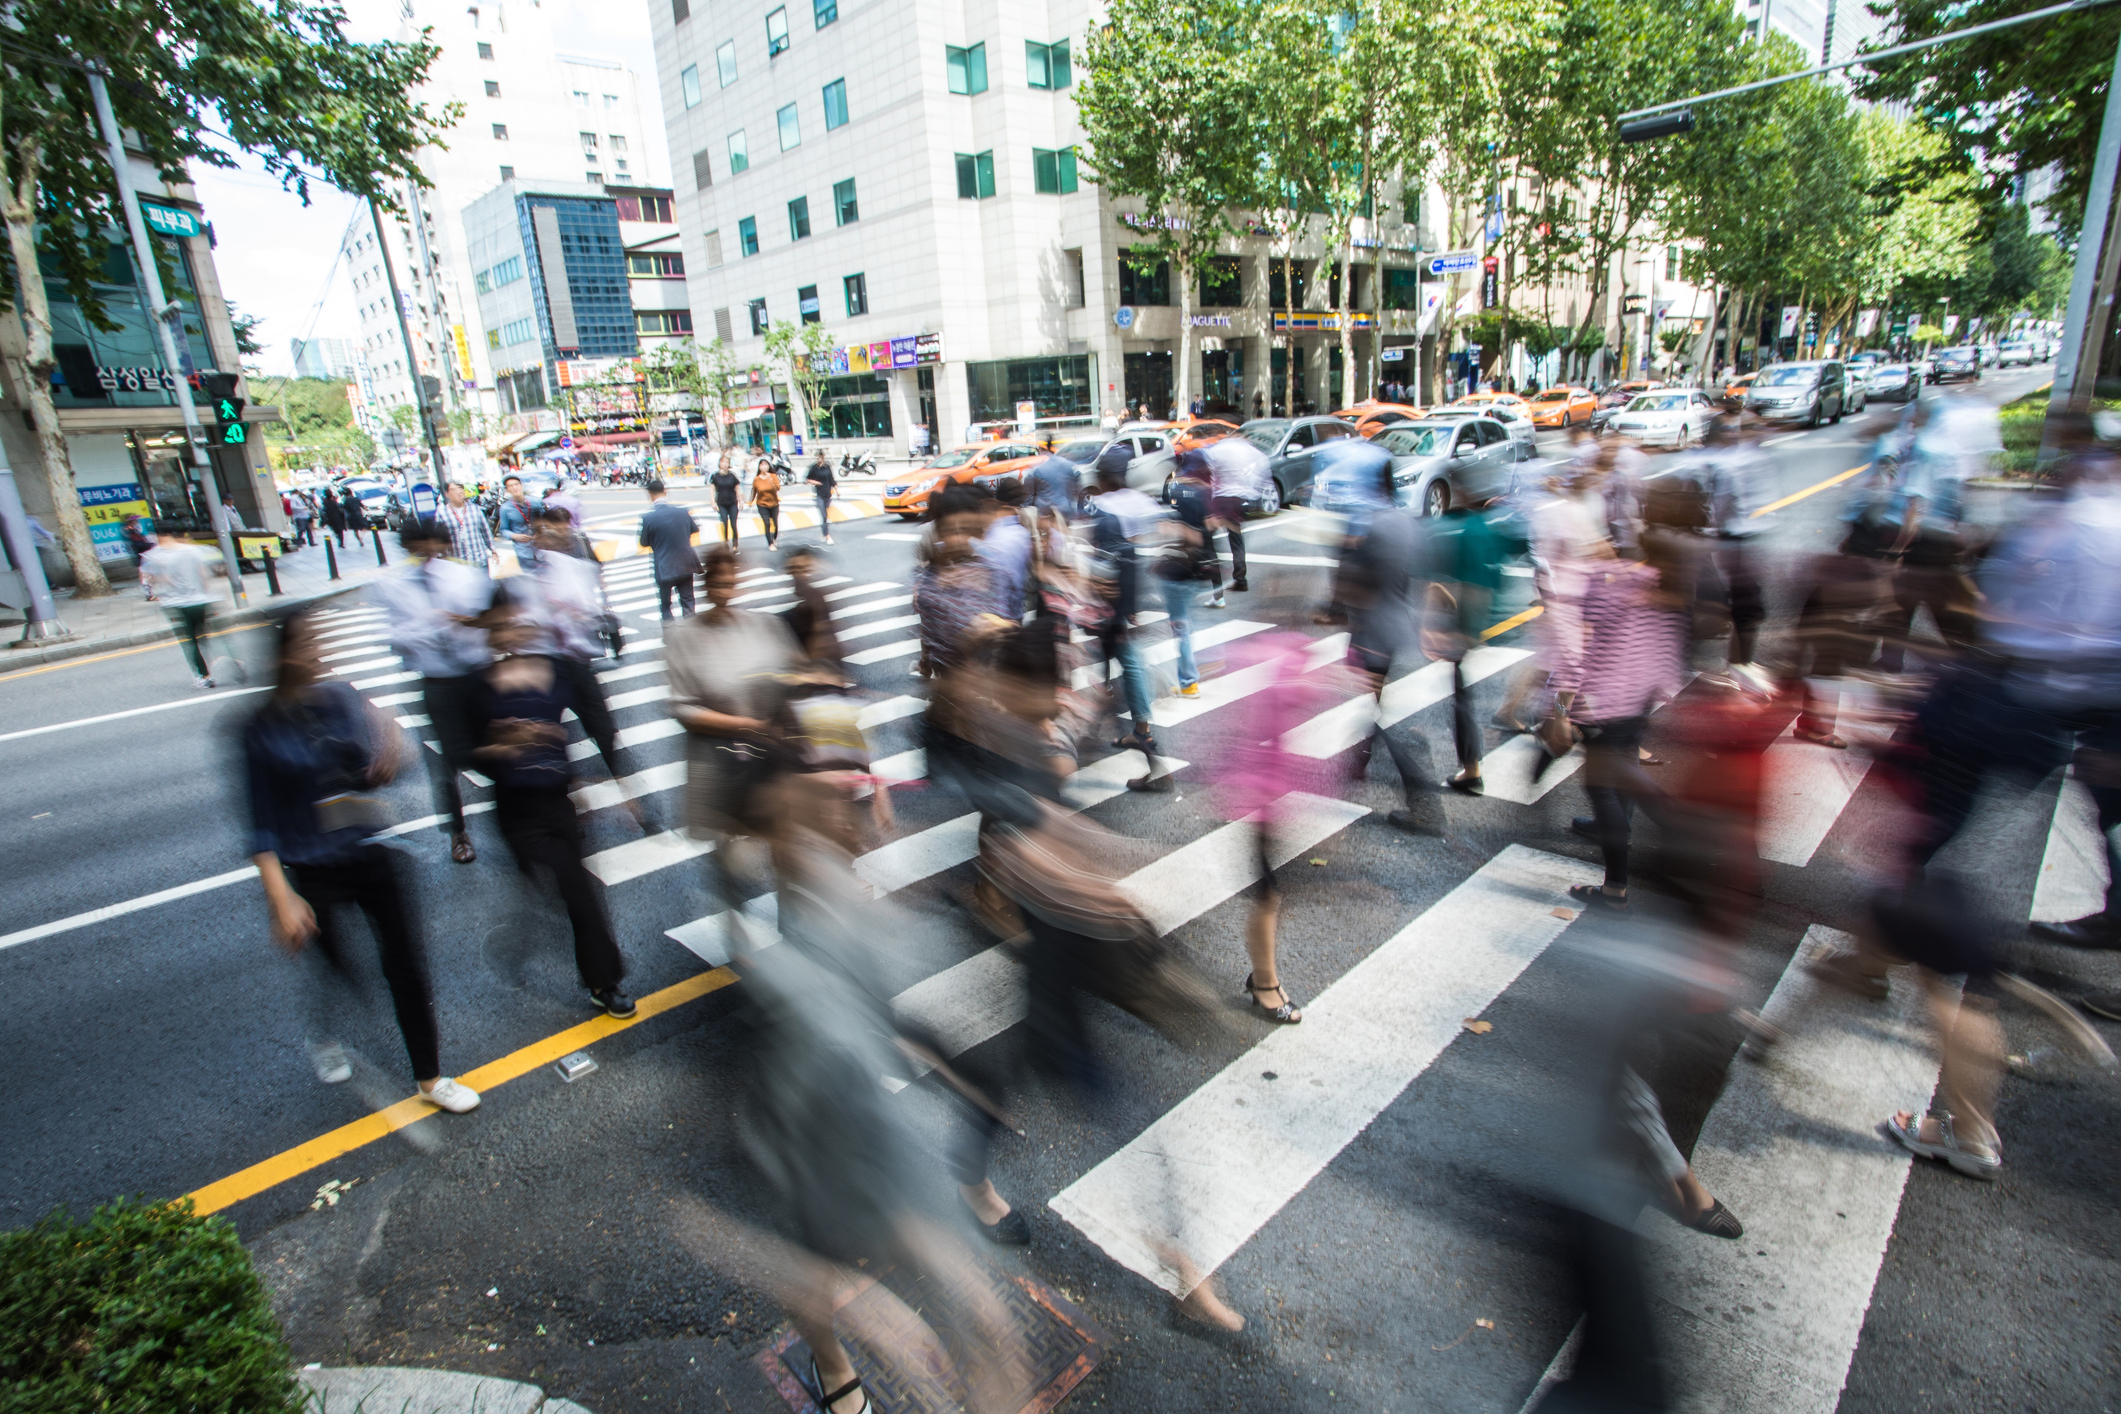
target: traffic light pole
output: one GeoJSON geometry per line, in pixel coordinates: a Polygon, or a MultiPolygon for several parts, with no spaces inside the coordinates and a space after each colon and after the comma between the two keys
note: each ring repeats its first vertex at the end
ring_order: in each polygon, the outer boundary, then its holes
{"type": "Polygon", "coordinates": [[[410,331],[403,300],[387,244],[386,232],[379,211],[372,199],[369,203],[372,223],[396,318],[406,363],[406,376],[432,458],[431,472],[439,486],[446,476],[438,441],[410,331]]]}
{"type": "Polygon", "coordinates": [[[238,610],[248,606],[237,553],[222,501],[221,488],[204,443],[204,434],[176,340],[165,314],[169,305],[137,197],[129,177],[122,141],[103,74],[91,66],[86,74],[113,174],[127,219],[136,258],[150,303],[150,321],[158,333],[165,370],[172,378],[193,464],[207,499],[210,520],[219,543],[234,605],[238,610]]]}

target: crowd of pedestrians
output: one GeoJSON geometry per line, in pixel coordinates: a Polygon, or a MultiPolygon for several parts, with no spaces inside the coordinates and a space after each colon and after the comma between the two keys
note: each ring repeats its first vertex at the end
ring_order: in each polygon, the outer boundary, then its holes
{"type": "MultiPolygon", "coordinates": [[[[1350,438],[1321,451],[1317,483],[1333,485],[1341,537],[1320,618],[1347,626],[1340,662],[1293,632],[1257,634],[1203,662],[1194,625],[1249,587],[1242,523],[1268,469],[1242,436],[1184,450],[1165,502],[1128,488],[1121,456],[1083,468],[1052,456],[986,490],[950,485],[934,496],[912,574],[927,775],[978,815],[973,917],[1021,957],[1022,1024],[1002,1053],[956,1062],[932,1023],[894,1012],[855,859],[893,830],[888,781],[874,776],[813,542],[781,546],[778,471],[717,469],[718,544],[651,478],[638,535],[657,583],[672,720],[686,740],[682,830],[713,847],[702,856],[760,1027],[754,1146],[796,1215],[767,1277],[815,1356],[813,1398],[833,1414],[869,1407],[833,1317],[862,1265],[883,1261],[945,1276],[965,1339],[1006,1347],[969,1248],[931,1218],[906,1112],[879,1100],[878,1074],[936,1085],[960,1120],[948,1157],[964,1232],[1001,1245],[1031,1242],[1031,1225],[996,1183],[992,1156],[1014,1092],[1040,1074],[1088,1098],[1125,1087],[1088,1021],[1092,998],[1122,1007],[1168,1037],[1235,1022],[1217,996],[1239,995],[1256,1024],[1305,1025],[1280,964],[1288,826],[1299,792],[1332,789],[1294,738],[1336,700],[1379,704],[1344,767],[1360,783],[1381,741],[1404,800],[1387,818],[1413,850],[1447,832],[1446,800],[1483,794],[1491,734],[1529,737],[1538,774],[1580,751],[1586,813],[1572,827],[1596,846],[1603,876],[1569,893],[1603,928],[1634,928],[1649,891],[1673,902],[1689,926],[1623,1013],[1638,1028],[1592,1067],[1607,1143],[1632,1175],[1624,1191],[1708,1236],[1738,1238],[1744,1219],[1703,1186],[1672,1138],[1640,1033],[1682,1025],[1710,999],[1738,993],[1728,954],[1753,906],[1767,752],[1786,726],[1802,751],[1871,751],[1903,818],[1875,832],[1858,946],[1807,960],[1829,984],[1882,999],[1890,967],[1919,968],[1943,1059],[1944,1111],[1877,1117],[1898,1143],[1979,1179],[2003,1166],[1994,1102],[2004,1062],[1992,988],[2005,952],[1938,861],[1990,780],[2037,781],[2073,759],[2109,842],[2121,817],[2120,462],[2080,428],[2057,468],[2055,496],[1994,535],[1967,520],[1965,486],[1993,451],[1993,412],[1957,396],[1916,403],[1850,499],[1837,544],[1793,567],[1789,612],[1771,620],[1756,533],[1768,466],[1754,430],[1728,418],[1698,447],[1652,463],[1619,440],[1577,435],[1560,455],[1521,463],[1504,495],[1430,517],[1406,505],[1384,449],[1350,438]],[[1068,804],[1069,778],[1112,752],[1140,755],[1129,790],[1171,791],[1157,704],[1198,697],[1220,670],[1248,683],[1208,770],[1223,815],[1251,827],[1249,912],[1224,976],[1165,942],[1121,884],[1122,841],[1068,804]],[[1508,567],[1530,564],[1533,650],[1487,722],[1475,714],[1467,662],[1496,628],[1508,567]],[[1388,686],[1423,661],[1448,670],[1452,766],[1441,767],[1411,715],[1384,710],[1388,686]],[[740,604],[739,500],[756,509],[794,601],[773,613],[740,604]]],[[[471,769],[493,781],[495,823],[518,869],[555,889],[590,1005],[627,1018],[624,946],[583,863],[566,714],[577,717],[614,780],[631,774],[592,665],[616,638],[597,572],[567,506],[529,504],[513,478],[492,530],[454,487],[437,516],[401,528],[406,557],[376,589],[433,729],[434,809],[458,864],[476,860],[458,782],[471,769]]],[[[454,1111],[478,1097],[442,1074],[418,916],[366,812],[406,755],[394,726],[319,673],[307,618],[283,624],[276,685],[245,737],[256,838],[275,934],[290,950],[314,939],[319,1003],[310,1043],[320,1079],[345,1077],[331,1027],[346,949],[334,912],[367,910],[421,1094],[454,1111]]],[[[1624,1208],[1587,1202],[1585,1250],[1607,1267],[1631,1262],[1624,1208]]],[[[2097,914],[2036,930],[2073,947],[2121,948],[2121,895],[2097,914]]],[[[1184,1318],[1229,1332],[1246,1323],[1196,1271],[1178,1304],[1184,1318]]],[[[823,459],[809,472],[824,527],[834,477],[823,459]]],[[[156,575],[187,595],[199,569],[169,559],[156,575]]],[[[1620,1380],[1614,1361],[1585,1359],[1586,1380],[1620,1380]]]]}

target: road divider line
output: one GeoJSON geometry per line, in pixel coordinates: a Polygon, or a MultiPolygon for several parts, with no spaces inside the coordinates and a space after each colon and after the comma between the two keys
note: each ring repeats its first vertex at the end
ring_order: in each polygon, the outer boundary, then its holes
{"type": "Polygon", "coordinates": [[[2063,779],[2045,847],[2029,917],[2034,922],[2063,922],[2102,912],[2106,904],[2107,866],[2105,843],[2098,828],[2097,810],[2088,790],[2071,774],[2063,779]]]}
{"type": "MultiPolygon", "coordinates": [[[[195,1212],[202,1215],[218,1212],[440,1112],[435,1106],[415,1096],[328,1132],[189,1193],[195,1212]]],[[[694,976],[636,1000],[636,1016],[625,1021],[602,1015],[542,1039],[458,1076],[459,1081],[485,1094],[566,1055],[733,984],[738,978],[724,967],[694,976]]]]}
{"type": "Polygon", "coordinates": [[[1796,739],[1793,723],[1766,752],[1759,846],[1760,858],[1796,867],[1807,865],[1864,779],[1873,761],[1867,752],[1836,749],[1796,739]]]}
{"type": "Polygon", "coordinates": [[[1575,914],[1565,889],[1599,878],[1588,864],[1511,844],[1307,1004],[1302,1027],[1279,1028],[1115,1153],[1051,1199],[1048,1205],[1116,1261],[1177,1295],[1225,1263],[1314,1178],[1462,1034],[1464,1018],[1482,1012],[1561,934],[1575,914]],[[1198,1270],[1187,1279],[1169,1261],[1183,1251],[1198,1270]]]}
{"type": "Polygon", "coordinates": [[[1869,468],[1871,463],[1867,462],[1790,495],[1752,512],[1750,518],[1758,518],[1795,504],[1813,495],[1853,478],[1869,468]]]}
{"type": "Polygon", "coordinates": [[[0,743],[81,727],[90,726],[178,708],[187,707],[268,691],[268,687],[259,686],[236,689],[188,697],[153,705],[0,734],[0,743]]]}

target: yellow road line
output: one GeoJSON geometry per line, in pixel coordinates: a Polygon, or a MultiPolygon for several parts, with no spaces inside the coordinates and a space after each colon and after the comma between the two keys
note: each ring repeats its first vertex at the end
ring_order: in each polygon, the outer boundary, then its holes
{"type": "MultiPolygon", "coordinates": [[[[342,1126],[189,1193],[197,1214],[215,1213],[442,1111],[417,1097],[409,1097],[382,1110],[342,1126]]],[[[647,1019],[734,984],[737,976],[725,967],[703,973],[638,999],[636,1017],[623,1021],[601,1015],[500,1057],[457,1078],[484,1093],[647,1019]]]]}
{"type": "Polygon", "coordinates": [[[1482,640],[1489,640],[1529,622],[1543,613],[1543,605],[1535,605],[1512,617],[1496,624],[1482,631],[1479,636],[1482,640]]]}
{"type": "Polygon", "coordinates": [[[1750,518],[1757,518],[1794,504],[1819,492],[1846,481],[1868,469],[1871,464],[1866,462],[1752,512],[1750,518]]]}

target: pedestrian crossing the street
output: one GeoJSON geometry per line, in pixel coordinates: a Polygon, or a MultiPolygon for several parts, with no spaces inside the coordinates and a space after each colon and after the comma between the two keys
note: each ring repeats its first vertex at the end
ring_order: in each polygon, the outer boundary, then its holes
{"type": "MultiPolygon", "coordinates": [[[[1483,737],[1484,800],[1437,795],[1450,817],[1449,841],[1402,834],[1384,820],[1400,789],[1387,757],[1339,797],[1333,770],[1381,725],[1422,735],[1440,762],[1451,737],[1452,664],[1415,664],[1372,696],[1343,667],[1348,635],[1316,628],[1301,667],[1322,688],[1319,707],[1282,739],[1321,774],[1289,801],[1268,845],[1273,865],[1296,870],[1287,908],[1306,907],[1310,861],[1418,852],[1438,877],[1401,890],[1334,873],[1335,886],[1377,890],[1395,920],[1303,1000],[1300,1027],[1251,1026],[1222,1054],[1173,1060],[1183,1090],[1123,1132],[1094,1130],[1095,1158],[1038,1200],[1054,1225],[1148,1285],[1176,1294],[1243,1259],[1394,1108],[1424,1104],[1421,1087],[1479,1016],[1586,933],[1567,888],[1600,880],[1595,853],[1565,833],[1568,815],[1582,810],[1580,749],[1532,778],[1540,753],[1531,736],[1483,737]]],[[[1892,1110],[1927,1106],[1938,1072],[1913,980],[1896,976],[1882,1005],[1828,990],[1802,966],[1838,936],[1809,922],[1777,937],[1790,960],[1759,1010],[1788,1036],[1766,1063],[1735,1062],[1692,1150],[1703,1183],[1745,1217],[1743,1243],[1716,1243],[1667,1221],[1647,1224],[1675,1342],[1672,1365],[1706,1381],[1699,1406],[1774,1414],[1833,1410],[1857,1350],[1912,1170],[1907,1154],[1874,1129],[1892,1110]]],[[[979,817],[929,772],[921,736],[925,694],[906,672],[922,645],[908,580],[853,574],[820,582],[862,692],[875,776],[898,783],[899,826],[855,859],[855,873],[888,909],[936,935],[919,975],[896,983],[895,1009],[956,1058],[999,1039],[1024,1015],[1018,961],[958,904],[979,851],[979,817]]],[[[1210,806],[1224,738],[1246,702],[1278,681],[1279,664],[1224,666],[1227,648],[1282,625],[1233,612],[1195,615],[1193,645],[1206,670],[1197,697],[1158,694],[1151,713],[1176,791],[1155,795],[1127,789],[1149,767],[1140,752],[1090,753],[1065,790],[1070,807],[1109,826],[1145,853],[1122,884],[1158,936],[1191,955],[1217,948],[1217,975],[1243,967],[1242,914],[1258,863],[1254,823],[1226,820],[1210,806]]],[[[736,919],[704,884],[712,844],[677,829],[686,758],[657,637],[642,634],[596,666],[631,767],[613,780],[590,740],[570,742],[590,873],[633,926],[620,941],[664,975],[726,966],[736,919]],[[645,831],[623,814],[638,802],[654,807],[645,831]]],[[[1769,750],[1760,853],[1769,870],[1803,871],[1831,853],[1860,793],[1875,788],[1867,752],[1826,750],[1785,732],[1769,750]]],[[[318,611],[326,669],[431,747],[433,734],[417,679],[389,649],[389,621],[378,609],[356,604],[318,611]]],[[[2083,787],[2062,780],[2041,848],[2032,917],[2072,918],[2102,906],[2105,852],[2083,787]]],[[[256,876],[248,866],[0,936],[5,950],[239,886],[256,876]]],[[[1508,636],[1470,651],[1458,671],[1484,724],[1530,653],[1508,636]]],[[[631,622],[660,618],[651,564],[613,555],[604,580],[611,605],[631,622]]],[[[521,887],[509,869],[483,866],[451,876],[463,902],[505,911],[521,887]]],[[[740,575],[739,604],[770,613],[793,602],[785,572],[755,567],[740,575]]],[[[1150,626],[1140,656],[1165,687],[1179,648],[1165,626],[1150,626]]],[[[750,945],[772,942],[778,913],[771,894],[741,904],[750,945]]],[[[1559,1346],[1549,1340],[1491,1407],[1517,1408],[1559,1346]]],[[[1327,557],[1252,554],[1255,563],[1322,583],[1327,557]]],[[[428,814],[389,831],[417,849],[442,821],[428,814]]],[[[483,782],[472,776],[467,812],[489,814],[483,782]]],[[[1082,690],[1109,678],[1101,664],[1076,673],[1082,690]]],[[[1392,1297],[1420,1301],[1418,1283],[1392,1297]]]]}

